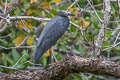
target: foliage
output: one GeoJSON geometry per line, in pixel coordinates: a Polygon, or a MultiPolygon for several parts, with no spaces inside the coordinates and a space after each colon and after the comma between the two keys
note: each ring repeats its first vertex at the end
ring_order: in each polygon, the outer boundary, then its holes
{"type": "MultiPolygon", "coordinates": [[[[68,7],[75,1],[73,0],[20,0],[18,7],[13,10],[10,14],[10,16],[20,16],[22,15],[27,16],[31,16],[45,18],[52,18],[57,15],[57,11],[60,10],[67,10],[75,14],[75,17],[70,17],[70,20],[81,27],[83,29],[85,29],[84,35],[89,43],[94,43],[97,38],[100,28],[101,27],[98,19],[96,15],[93,10],[88,4],[87,0],[79,0],[78,3],[70,8],[68,7]],[[79,8],[84,9],[83,11],[79,10],[79,8]]],[[[16,47],[25,46],[30,46],[28,47],[36,46],[37,42],[35,35],[40,33],[36,33],[36,28],[41,24],[46,24],[46,23],[33,20],[29,19],[25,19],[27,20],[22,20],[14,21],[10,24],[6,30],[0,34],[0,46],[1,46],[8,48],[9,49],[2,48],[0,47],[0,64],[6,67],[0,69],[1,72],[12,72],[17,70],[15,69],[24,69],[31,65],[33,65],[27,61],[33,61],[33,54],[34,48],[18,48],[16,47]],[[12,69],[8,67],[12,67],[14,69],[12,69]]],[[[93,52],[94,49],[90,47],[84,39],[84,37],[82,36],[80,31],[71,24],[69,26],[69,30],[58,40],[55,46],[55,50],[53,50],[53,54],[55,55],[58,60],[60,60],[70,51],[79,52],[80,55],[84,57],[90,57],[93,52]]],[[[105,34],[105,38],[102,47],[102,51],[103,55],[107,58],[111,58],[117,56],[119,56],[119,51],[120,49],[118,45],[116,48],[111,48],[109,49],[110,46],[114,44],[117,35],[119,31],[119,30],[115,32],[117,33],[112,34],[115,29],[119,24],[119,22],[114,24],[111,22],[106,28],[105,34]]],[[[75,74],[73,73],[68,77],[64,80],[83,80],[85,79],[96,80],[95,76],[88,78],[92,75],[86,74],[75,74]]],[[[103,18],[103,4],[102,0],[92,0],[96,11],[101,19],[103,18]]],[[[112,8],[112,12],[110,20],[111,21],[120,19],[119,18],[117,10],[117,5],[116,1],[111,3],[112,8]]],[[[50,54],[49,50],[45,55],[40,58],[39,63],[43,64],[45,67],[47,64],[47,58],[50,54]]],[[[0,0],[0,1],[1,6],[3,11],[5,7],[5,0],[0,0]]],[[[12,0],[8,0],[7,7],[11,6],[10,5],[10,1],[12,0]]],[[[117,43],[118,41],[119,43],[119,37],[118,39],[117,43]]]]}

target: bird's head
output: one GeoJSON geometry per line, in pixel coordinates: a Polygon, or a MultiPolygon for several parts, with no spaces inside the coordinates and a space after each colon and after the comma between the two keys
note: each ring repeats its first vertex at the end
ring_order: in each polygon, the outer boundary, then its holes
{"type": "Polygon", "coordinates": [[[62,10],[58,12],[58,15],[63,16],[73,16],[75,15],[70,12],[63,10],[62,10]]]}

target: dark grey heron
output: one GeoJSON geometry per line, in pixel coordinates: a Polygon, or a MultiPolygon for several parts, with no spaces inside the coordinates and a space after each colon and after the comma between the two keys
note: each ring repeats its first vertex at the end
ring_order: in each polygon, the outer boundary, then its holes
{"type": "Polygon", "coordinates": [[[40,36],[38,40],[37,46],[34,52],[34,61],[37,62],[42,55],[55,44],[58,39],[65,33],[66,30],[67,32],[69,25],[69,20],[68,16],[75,16],[73,14],[67,11],[63,10],[62,10],[58,12],[58,15],[51,19],[46,26],[42,31],[40,36]]]}

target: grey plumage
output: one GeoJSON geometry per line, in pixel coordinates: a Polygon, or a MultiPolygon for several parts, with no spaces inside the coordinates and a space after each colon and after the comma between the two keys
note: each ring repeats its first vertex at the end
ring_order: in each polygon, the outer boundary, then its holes
{"type": "Polygon", "coordinates": [[[69,24],[69,18],[67,17],[68,13],[67,14],[63,11],[60,11],[62,12],[58,12],[60,13],[55,17],[51,19],[41,33],[41,34],[38,41],[37,46],[34,52],[34,59],[36,63],[42,55],[50,48],[54,45],[59,38],[66,32],[64,31],[67,31],[69,24]]]}

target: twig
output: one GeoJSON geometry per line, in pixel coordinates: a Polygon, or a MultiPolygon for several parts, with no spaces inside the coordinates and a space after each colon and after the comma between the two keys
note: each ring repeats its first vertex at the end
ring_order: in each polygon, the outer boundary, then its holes
{"type": "Polygon", "coordinates": [[[4,36],[1,36],[0,39],[3,38],[9,37],[11,34],[11,33],[8,34],[4,36]]]}
{"type": "MultiPolygon", "coordinates": [[[[25,20],[29,19],[39,21],[49,21],[51,19],[49,18],[41,18],[30,16],[11,16],[7,19],[14,20],[19,20],[24,19],[25,20]]],[[[76,24],[71,21],[69,22],[76,27],[76,28],[80,30],[85,30],[83,29],[76,24]]]]}
{"type": "Polygon", "coordinates": [[[15,68],[18,64],[23,58],[26,54],[25,52],[19,59],[12,67],[15,68]]]}
{"type": "Polygon", "coordinates": [[[25,19],[23,20],[27,19],[25,20],[30,19],[38,21],[49,21],[51,19],[49,18],[40,18],[32,16],[11,16],[7,19],[14,20],[18,20],[25,19]]]}
{"type": "Polygon", "coordinates": [[[27,63],[31,64],[32,65],[43,66],[40,64],[36,64],[30,61],[27,61],[23,63],[17,66],[16,65],[16,69],[27,63]]]}
{"type": "Polygon", "coordinates": [[[0,29],[0,33],[4,31],[5,31],[8,26],[7,24],[3,24],[5,25],[0,29]]]}
{"type": "Polygon", "coordinates": [[[114,45],[115,45],[120,35],[120,32],[119,32],[113,44],[114,45]]]}
{"type": "Polygon", "coordinates": [[[30,30],[28,29],[22,19],[21,21],[25,31],[29,33],[30,33],[30,30]]]}
{"type": "Polygon", "coordinates": [[[117,21],[118,26],[112,31],[112,35],[115,35],[120,29],[120,25],[117,21]]]}
{"type": "Polygon", "coordinates": [[[5,50],[9,49],[13,49],[24,48],[35,48],[37,46],[24,46],[12,47],[7,47],[9,48],[1,46],[0,45],[0,49],[7,49],[5,50]]]}
{"type": "Polygon", "coordinates": [[[7,7],[7,0],[5,2],[4,14],[6,13],[7,7]]]}
{"type": "Polygon", "coordinates": [[[2,65],[0,65],[0,68],[12,69],[13,70],[22,71],[17,69],[16,68],[4,66],[2,65]]]}
{"type": "Polygon", "coordinates": [[[87,0],[89,4],[94,11],[100,22],[103,22],[102,19],[101,19],[93,6],[91,2],[93,2],[91,0],[87,0]]]}
{"type": "Polygon", "coordinates": [[[74,4],[75,6],[76,2],[80,1],[78,0],[76,0],[66,9],[68,10],[73,7],[74,4]]]}
{"type": "Polygon", "coordinates": [[[5,19],[6,21],[7,18],[0,16],[1,19],[5,19]]]}
{"type": "Polygon", "coordinates": [[[76,24],[71,21],[70,20],[70,24],[74,25],[78,30],[83,31],[84,29],[83,30],[81,26],[80,28],[80,26],[76,24]]]}
{"type": "Polygon", "coordinates": [[[116,23],[120,22],[120,20],[116,20],[112,21],[109,21],[109,23],[116,23]]]}
{"type": "Polygon", "coordinates": [[[81,28],[83,27],[80,27],[80,26],[76,24],[71,21],[69,22],[76,27],[81,33],[81,34],[84,39],[84,40],[89,46],[94,47],[91,43],[90,44],[86,38],[86,36],[85,36],[83,31],[85,30],[81,28]]]}
{"type": "Polygon", "coordinates": [[[24,44],[27,39],[29,36],[29,34],[28,34],[21,43],[18,47],[19,47],[24,44]]]}
{"type": "Polygon", "coordinates": [[[117,43],[113,45],[110,45],[110,46],[102,50],[103,51],[113,48],[119,45],[120,43],[120,42],[117,43]]]}

